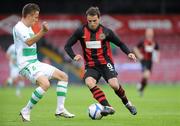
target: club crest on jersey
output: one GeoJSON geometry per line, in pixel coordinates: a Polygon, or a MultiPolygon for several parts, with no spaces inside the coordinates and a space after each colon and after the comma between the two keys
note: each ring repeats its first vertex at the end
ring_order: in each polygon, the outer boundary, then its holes
{"type": "Polygon", "coordinates": [[[104,33],[102,33],[99,35],[99,39],[103,40],[103,39],[107,38],[106,37],[104,33]]]}

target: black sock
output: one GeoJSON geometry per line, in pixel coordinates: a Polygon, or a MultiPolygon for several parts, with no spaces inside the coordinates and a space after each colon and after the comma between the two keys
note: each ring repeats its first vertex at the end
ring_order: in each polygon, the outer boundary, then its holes
{"type": "Polygon", "coordinates": [[[96,86],[91,89],[89,90],[92,92],[93,96],[101,105],[106,106],[110,106],[110,104],[108,102],[104,93],[99,87],[96,86]]]}
{"type": "Polygon", "coordinates": [[[144,91],[145,88],[147,84],[147,79],[145,78],[143,78],[141,82],[141,86],[140,91],[144,91]]]}
{"type": "Polygon", "coordinates": [[[120,98],[121,98],[122,101],[125,106],[128,102],[128,100],[125,94],[125,93],[124,89],[120,86],[118,90],[115,91],[116,95],[120,98]]]}

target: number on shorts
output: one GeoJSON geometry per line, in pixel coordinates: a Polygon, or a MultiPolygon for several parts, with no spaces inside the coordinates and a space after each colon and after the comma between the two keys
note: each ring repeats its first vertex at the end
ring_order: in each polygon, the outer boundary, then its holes
{"type": "Polygon", "coordinates": [[[107,67],[108,67],[110,71],[114,71],[114,69],[111,63],[107,63],[107,67]]]}

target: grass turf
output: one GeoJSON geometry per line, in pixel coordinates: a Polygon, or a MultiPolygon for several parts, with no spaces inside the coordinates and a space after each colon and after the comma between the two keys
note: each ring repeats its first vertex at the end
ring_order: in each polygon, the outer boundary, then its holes
{"type": "Polygon", "coordinates": [[[68,90],[67,98],[66,103],[66,108],[71,112],[76,114],[76,117],[72,119],[60,118],[55,118],[54,114],[56,107],[56,89],[53,87],[51,87],[40,102],[36,105],[32,111],[31,116],[31,122],[23,122],[18,114],[22,107],[26,104],[35,88],[24,88],[22,91],[22,97],[20,98],[15,95],[15,88],[0,88],[0,126],[18,126],[22,125],[33,126],[91,126],[180,126],[180,95],[179,88],[180,90],[180,85],[149,85],[147,88],[143,97],[139,97],[139,96],[134,85],[125,85],[123,86],[125,89],[128,97],[137,108],[138,112],[137,116],[132,116],[127,109],[123,106],[121,101],[119,99],[109,87],[106,85],[104,86],[100,86],[104,91],[109,101],[116,111],[114,115],[102,118],[101,120],[92,120],[88,117],[87,110],[88,106],[96,101],[92,97],[90,92],[87,87],[83,86],[70,86],[68,90]]]}

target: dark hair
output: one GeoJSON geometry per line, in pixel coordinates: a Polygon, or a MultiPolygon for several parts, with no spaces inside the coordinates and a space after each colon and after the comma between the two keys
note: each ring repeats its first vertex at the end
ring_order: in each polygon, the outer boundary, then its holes
{"type": "Polygon", "coordinates": [[[22,10],[22,16],[25,17],[29,14],[31,14],[31,13],[36,11],[40,11],[40,9],[38,5],[34,3],[29,3],[25,5],[22,10]]]}
{"type": "Polygon", "coordinates": [[[100,12],[98,7],[90,7],[86,12],[86,16],[91,15],[89,16],[93,16],[97,15],[99,19],[100,15],[100,12]]]}

